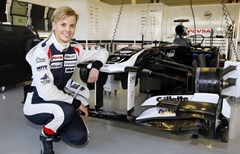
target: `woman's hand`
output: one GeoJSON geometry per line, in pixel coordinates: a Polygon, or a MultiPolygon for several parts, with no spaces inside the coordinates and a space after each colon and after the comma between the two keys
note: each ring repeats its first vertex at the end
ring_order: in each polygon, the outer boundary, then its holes
{"type": "Polygon", "coordinates": [[[89,73],[88,79],[87,82],[89,83],[93,83],[97,81],[98,79],[99,74],[99,70],[95,68],[92,68],[89,73]]]}
{"type": "Polygon", "coordinates": [[[88,111],[87,107],[85,107],[82,103],[79,108],[77,110],[82,118],[86,118],[88,115],[88,111]]]}

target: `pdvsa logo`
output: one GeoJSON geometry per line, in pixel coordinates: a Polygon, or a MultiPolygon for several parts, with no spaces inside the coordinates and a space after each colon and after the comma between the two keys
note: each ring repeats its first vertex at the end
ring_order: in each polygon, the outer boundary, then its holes
{"type": "Polygon", "coordinates": [[[53,61],[62,61],[63,59],[63,55],[53,55],[51,59],[53,61]]]}
{"type": "Polygon", "coordinates": [[[189,28],[188,33],[196,33],[194,32],[199,33],[201,34],[202,33],[211,33],[211,29],[199,29],[193,30],[195,29],[190,29],[189,28]]]}

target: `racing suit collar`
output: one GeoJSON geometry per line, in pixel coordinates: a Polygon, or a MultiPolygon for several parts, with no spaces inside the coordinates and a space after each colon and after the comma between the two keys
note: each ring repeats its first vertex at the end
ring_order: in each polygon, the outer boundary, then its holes
{"type": "Polygon", "coordinates": [[[55,35],[53,32],[52,37],[54,45],[58,51],[59,50],[61,52],[63,52],[67,50],[70,45],[70,41],[69,43],[61,43],[57,42],[56,37],[55,39],[55,35]]]}

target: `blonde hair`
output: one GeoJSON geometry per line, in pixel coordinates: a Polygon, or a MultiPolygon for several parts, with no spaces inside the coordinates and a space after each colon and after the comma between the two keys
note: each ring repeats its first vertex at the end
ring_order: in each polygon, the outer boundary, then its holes
{"type": "Polygon", "coordinates": [[[54,11],[54,12],[50,20],[52,22],[56,22],[60,21],[66,17],[73,16],[77,17],[76,18],[76,22],[78,19],[78,14],[70,7],[66,6],[62,6],[58,8],[54,11]]]}

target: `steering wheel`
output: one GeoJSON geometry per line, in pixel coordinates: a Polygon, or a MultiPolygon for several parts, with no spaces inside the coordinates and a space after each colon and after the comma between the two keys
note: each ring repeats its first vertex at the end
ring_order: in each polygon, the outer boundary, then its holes
{"type": "Polygon", "coordinates": [[[191,35],[187,37],[186,38],[187,42],[188,40],[192,46],[201,46],[205,38],[204,36],[200,34],[195,34],[197,35],[191,35]]]}

